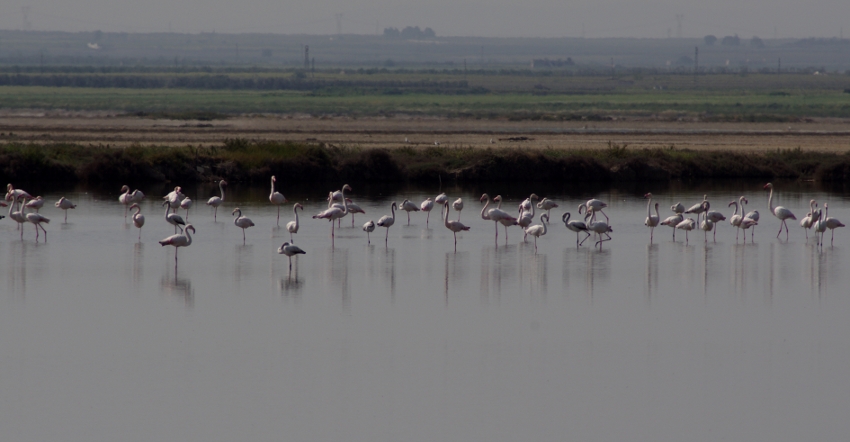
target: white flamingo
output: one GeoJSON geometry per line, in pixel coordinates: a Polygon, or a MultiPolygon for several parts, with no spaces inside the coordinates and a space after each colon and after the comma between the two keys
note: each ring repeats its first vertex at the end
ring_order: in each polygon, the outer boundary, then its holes
{"type": "Polygon", "coordinates": [[[704,195],[704,197],[703,201],[688,208],[684,213],[687,214],[696,214],[698,215],[703,213],[706,209],[704,204],[707,200],[707,195],[704,195]]]}
{"type": "Polygon", "coordinates": [[[551,208],[555,208],[559,207],[557,203],[554,202],[554,201],[547,198],[543,198],[537,205],[537,207],[543,210],[547,210],[547,215],[550,215],[551,208]]]}
{"type": "Polygon", "coordinates": [[[448,215],[449,217],[448,201],[445,204],[445,210],[446,208],[444,226],[453,232],[454,238],[455,252],[456,250],[457,242],[457,238],[456,236],[457,232],[470,230],[470,227],[464,225],[457,220],[449,220],[448,215]]]}
{"type": "MultiPolygon", "coordinates": [[[[816,239],[818,246],[822,246],[823,242],[823,236],[827,228],[826,220],[822,215],[822,210],[819,209],[819,221],[815,222],[814,227],[816,239]]],[[[827,207],[828,203],[825,203],[825,207],[827,207]]]]}
{"type": "Polygon", "coordinates": [[[131,209],[135,208],[136,210],[135,214],[133,214],[132,219],[134,224],[139,230],[139,242],[141,238],[141,230],[144,225],[145,221],[145,216],[140,213],[142,208],[136,203],[134,203],[128,208],[131,209]]]}
{"type": "Polygon", "coordinates": [[[818,216],[818,212],[814,209],[817,205],[816,201],[812,199],[810,202],[810,210],[804,218],[800,220],[800,226],[803,228],[806,235],[806,239],[808,239],[808,230],[812,227],[819,217],[818,216]]]}
{"type": "Polygon", "coordinates": [[[440,215],[442,220],[442,218],[444,206],[448,199],[447,195],[444,193],[439,194],[434,200],[435,204],[440,206],[441,210],[441,211],[440,215]]]}
{"type": "Polygon", "coordinates": [[[177,232],[177,227],[181,227],[181,232],[186,224],[182,217],[174,213],[170,213],[170,205],[168,201],[164,201],[162,205],[167,208],[164,214],[164,217],[167,222],[175,227],[175,235],[177,232]]]}
{"type": "Polygon", "coordinates": [[[774,215],[776,217],[781,220],[780,228],[777,234],[777,239],[781,233],[783,225],[786,231],[786,242],[788,239],[788,228],[786,222],[787,219],[792,219],[796,220],[796,218],[792,212],[782,206],[777,206],[774,208],[772,200],[773,196],[773,187],[772,183],[767,183],[764,187],[764,189],[770,189],[769,197],[768,202],[770,210],[774,215]]]}
{"type": "Polygon", "coordinates": [[[735,205],[735,210],[734,214],[730,217],[729,221],[732,226],[736,227],[736,244],[737,242],[743,219],[743,215],[739,214],[739,205],[743,210],[743,206],[745,199],[742,195],[738,201],[733,201],[728,204],[728,206],[735,205]]]}
{"type": "Polygon", "coordinates": [[[25,207],[33,210],[37,213],[41,207],[43,207],[44,203],[44,199],[40,196],[36,196],[36,197],[30,200],[29,202],[25,203],[25,207]]]}
{"type": "Polygon", "coordinates": [[[25,191],[20,189],[15,189],[13,185],[10,182],[7,186],[7,192],[5,196],[5,201],[18,201],[22,198],[31,198],[31,195],[25,191]]]}
{"type": "MultiPolygon", "coordinates": [[[[530,212],[526,211],[524,207],[520,207],[520,213],[517,219],[517,223],[524,231],[532,224],[535,214],[535,209],[534,205],[530,205],[530,212]]],[[[524,235],[523,242],[527,242],[528,233],[526,232],[524,235]]]]}
{"type": "Polygon", "coordinates": [[[349,214],[351,215],[352,227],[354,227],[355,220],[354,219],[354,214],[357,213],[365,214],[366,212],[360,206],[353,202],[350,198],[346,198],[348,209],[349,214]]]}
{"type": "Polygon", "coordinates": [[[458,212],[458,217],[457,221],[459,221],[460,217],[462,211],[464,206],[462,198],[459,198],[452,203],[452,207],[458,212]]]}
{"type": "Polygon", "coordinates": [[[271,192],[269,196],[269,200],[271,204],[276,205],[278,210],[277,213],[277,225],[279,225],[280,211],[280,205],[288,201],[286,199],[281,193],[275,191],[275,187],[276,177],[272,175],[271,180],[271,192]]]}
{"type": "Polygon", "coordinates": [[[687,218],[682,221],[676,225],[676,229],[680,229],[686,231],[686,245],[688,242],[688,232],[693,230],[696,226],[696,222],[691,218],[687,218]]]}
{"type": "Polygon", "coordinates": [[[180,207],[186,210],[186,219],[188,222],[188,214],[189,210],[193,204],[193,200],[189,199],[191,198],[185,197],[180,203],[180,207]]]}
{"type": "Polygon", "coordinates": [[[683,214],[675,214],[677,215],[670,216],[666,218],[658,224],[668,226],[673,228],[673,241],[675,241],[676,228],[684,219],[683,214]]]}
{"type": "Polygon", "coordinates": [[[567,229],[571,231],[576,233],[576,242],[577,248],[588,238],[591,236],[591,235],[585,222],[576,220],[570,220],[571,215],[568,211],[562,215],[562,219],[567,229]],[[586,233],[586,237],[579,243],[579,235],[580,231],[586,233]]]}
{"type": "Polygon", "coordinates": [[[677,203],[671,206],[671,211],[672,211],[677,214],[683,214],[685,211],[685,207],[679,202],[677,202],[677,203]]]}
{"type": "Polygon", "coordinates": [[[168,203],[169,207],[175,211],[175,214],[180,205],[180,203],[185,196],[182,192],[182,188],[180,186],[176,186],[173,191],[164,196],[163,199],[168,203]]]}
{"type": "MultiPolygon", "coordinates": [[[[746,243],[746,230],[757,225],[758,225],[758,221],[755,220],[751,218],[744,217],[741,223],[740,228],[745,231],[744,232],[744,243],[746,243]]],[[[752,237],[753,235],[751,234],[751,242],[753,242],[753,238],[752,237]]]]}
{"type": "Polygon", "coordinates": [[[45,243],[47,240],[47,234],[45,228],[40,224],[43,222],[48,224],[51,220],[38,213],[31,212],[24,215],[27,221],[35,225],[37,235],[36,239],[38,242],[39,234],[39,227],[44,232],[45,236],[45,243]]]}
{"type": "Polygon", "coordinates": [[[23,229],[22,225],[27,222],[26,218],[21,209],[14,210],[16,209],[18,197],[9,206],[9,212],[8,217],[16,222],[18,228],[21,232],[20,238],[23,240],[23,229]]]}
{"type": "Polygon", "coordinates": [[[219,186],[222,197],[214,196],[209,199],[206,204],[210,206],[214,207],[214,222],[217,221],[217,208],[221,205],[224,200],[225,196],[224,188],[227,184],[225,180],[219,180],[219,186]]]}
{"type": "Polygon", "coordinates": [[[242,209],[236,208],[230,213],[237,216],[234,219],[234,225],[242,229],[243,233],[243,244],[245,244],[246,238],[245,231],[247,228],[255,226],[252,220],[242,215],[242,209]]]}
{"type": "Polygon", "coordinates": [[[506,212],[501,209],[502,199],[501,195],[497,195],[493,200],[493,201],[498,203],[496,209],[493,209],[489,212],[491,218],[494,213],[492,210],[497,210],[504,215],[499,216],[498,223],[502,224],[505,228],[505,238],[507,244],[508,238],[508,234],[507,227],[518,225],[517,218],[513,217],[506,212]]]}
{"type": "MultiPolygon", "coordinates": [[[[394,224],[395,220],[395,211],[397,208],[396,202],[392,202],[391,206],[392,216],[386,216],[381,217],[377,223],[377,226],[381,227],[385,227],[387,230],[385,240],[386,245],[388,241],[388,232],[390,227],[394,224]]],[[[448,210],[447,206],[446,208],[447,212],[448,210]]]]}
{"type": "MultiPolygon", "coordinates": [[[[700,224],[700,229],[704,231],[704,239],[707,244],[707,234],[709,231],[713,231],[715,223],[704,214],[703,215],[703,220],[700,224]]],[[[715,237],[714,242],[716,242],[716,236],[715,237]]],[[[717,235],[715,230],[714,234],[717,235]]]]}
{"type": "Polygon", "coordinates": [[[407,212],[408,221],[408,225],[410,225],[410,211],[417,212],[420,210],[415,203],[412,202],[407,199],[406,199],[402,202],[401,207],[401,209],[407,212]]]}
{"type": "Polygon", "coordinates": [[[137,189],[130,193],[130,195],[133,199],[133,202],[141,202],[145,197],[144,193],[137,189]]]}
{"type": "Polygon", "coordinates": [[[658,209],[659,205],[657,202],[655,205],[655,210],[656,214],[654,215],[651,214],[652,200],[652,193],[645,193],[644,198],[648,199],[647,208],[647,217],[645,221],[645,226],[650,227],[651,233],[651,244],[654,236],[654,228],[658,225],[660,221],[660,217],[658,213],[658,209]]]}
{"type": "Polygon", "coordinates": [[[597,199],[590,199],[584,204],[585,206],[584,210],[591,215],[591,221],[595,220],[596,216],[596,212],[601,212],[606,219],[606,223],[610,223],[609,219],[602,209],[606,208],[607,204],[597,199]]]}
{"type": "Polygon", "coordinates": [[[549,216],[546,214],[540,214],[540,220],[542,224],[538,225],[532,225],[525,229],[526,233],[534,237],[535,252],[537,252],[537,246],[536,242],[537,238],[546,234],[548,229],[547,228],[547,224],[549,221],[549,216]]]}
{"type": "MultiPolygon", "coordinates": [[[[494,221],[495,233],[495,239],[498,240],[498,224],[501,223],[505,226],[506,235],[507,237],[507,227],[511,225],[515,225],[517,220],[499,208],[493,208],[488,211],[487,209],[490,203],[490,198],[488,194],[484,193],[480,198],[480,202],[486,202],[481,212],[481,219],[494,221]]],[[[501,202],[501,196],[497,196],[499,202],[501,202]]]]}
{"type": "Polygon", "coordinates": [[[121,204],[125,206],[125,212],[124,217],[127,218],[128,212],[128,206],[134,202],[133,195],[131,194],[129,186],[123,185],[121,189],[122,193],[118,199],[121,204]]]}
{"type": "Polygon", "coordinates": [[[833,245],[834,239],[834,229],[842,227],[845,227],[845,225],[835,218],[828,216],[828,205],[826,202],[823,207],[826,209],[824,222],[826,226],[831,232],[831,246],[833,245]]]}
{"type": "Polygon", "coordinates": [[[606,222],[600,221],[593,221],[587,226],[588,230],[598,234],[599,240],[595,243],[595,247],[597,244],[602,250],[602,243],[611,240],[609,233],[613,232],[613,229],[606,222]],[[602,235],[606,235],[607,239],[603,239],[602,235]]]}
{"type": "Polygon", "coordinates": [[[295,219],[286,224],[286,228],[290,235],[290,240],[294,245],[294,241],[292,235],[292,234],[298,232],[300,226],[299,222],[299,218],[297,210],[299,208],[303,210],[303,206],[299,203],[295,203],[293,207],[293,211],[294,213],[295,219]]]}
{"type": "Polygon", "coordinates": [[[343,204],[341,209],[337,206],[332,205],[328,209],[313,216],[313,219],[326,219],[330,221],[331,225],[332,241],[335,236],[334,229],[334,222],[348,214],[347,202],[344,196],[345,191],[352,191],[351,187],[346,183],[342,188],[341,193],[342,191],[343,204]]]}
{"type": "Polygon", "coordinates": [[[716,231],[715,226],[719,226],[721,222],[726,220],[726,217],[719,212],[710,210],[710,205],[709,201],[704,201],[705,210],[703,214],[704,220],[700,227],[703,230],[709,231],[713,230],[713,241],[716,242],[716,231]],[[711,223],[704,226],[705,223],[711,223]]]}
{"type": "Polygon", "coordinates": [[[67,209],[75,209],[77,206],[63,196],[55,204],[55,206],[66,212],[64,220],[67,224],[67,209]]]}
{"type": "Polygon", "coordinates": [[[373,220],[369,220],[369,221],[365,223],[362,227],[363,231],[367,232],[367,244],[371,244],[370,237],[371,231],[372,233],[375,229],[375,224],[373,220]]]}
{"type": "Polygon", "coordinates": [[[178,258],[177,257],[177,251],[179,247],[189,247],[192,243],[192,237],[189,233],[190,229],[195,234],[195,228],[190,224],[185,227],[185,228],[181,234],[172,235],[158,242],[163,246],[170,245],[175,247],[175,269],[176,271],[178,258]]]}
{"type": "Polygon", "coordinates": [[[430,212],[433,208],[434,204],[434,200],[433,202],[430,197],[425,199],[426,200],[422,202],[420,206],[420,210],[427,212],[426,223],[426,229],[427,227],[429,222],[430,212]]]}
{"type": "Polygon", "coordinates": [[[306,254],[306,252],[295,245],[285,242],[278,248],[278,253],[286,255],[289,259],[289,269],[292,270],[292,256],[300,254],[306,254]]]}
{"type": "Polygon", "coordinates": [[[539,196],[534,193],[532,193],[529,197],[522,201],[519,205],[519,212],[526,212],[533,211],[532,208],[534,201],[539,201],[539,196]]]}

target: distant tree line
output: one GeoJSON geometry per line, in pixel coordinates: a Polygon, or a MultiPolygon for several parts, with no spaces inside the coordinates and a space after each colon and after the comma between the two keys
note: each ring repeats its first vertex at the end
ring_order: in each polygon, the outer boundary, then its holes
{"type": "Polygon", "coordinates": [[[573,66],[576,64],[569,56],[566,60],[560,59],[551,60],[547,58],[539,59],[534,59],[533,62],[535,67],[558,67],[573,66]]]}
{"type": "Polygon", "coordinates": [[[103,75],[45,75],[7,74],[0,76],[0,86],[36,86],[59,87],[116,88],[126,88],[149,89],[162,88],[256,90],[314,90],[330,88],[373,88],[385,89],[393,93],[402,93],[408,90],[431,92],[451,93],[470,88],[466,80],[452,81],[399,81],[385,80],[379,81],[357,80],[307,80],[295,78],[277,77],[246,78],[221,75],[171,76],[103,75]]]}
{"type": "Polygon", "coordinates": [[[433,38],[436,36],[435,32],[430,28],[421,29],[417,26],[414,27],[408,26],[401,30],[391,27],[385,28],[382,35],[386,38],[412,40],[410,39],[433,38]]]}
{"type": "MultiPolygon", "coordinates": [[[[736,33],[735,35],[723,37],[721,41],[721,45],[726,46],[739,46],[741,43],[741,39],[736,33]]],[[[750,41],[750,46],[755,47],[764,47],[765,45],[762,39],[754,35],[750,41]]],[[[708,46],[713,46],[718,40],[717,36],[711,35],[706,35],[704,38],[704,43],[708,46]]]]}

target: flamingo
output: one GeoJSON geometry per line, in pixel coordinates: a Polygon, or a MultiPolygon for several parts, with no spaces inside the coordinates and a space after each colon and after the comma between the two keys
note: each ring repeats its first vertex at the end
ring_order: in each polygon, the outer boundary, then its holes
{"type": "MultiPolygon", "coordinates": [[[[755,220],[751,218],[744,217],[741,223],[741,224],[740,228],[744,230],[744,244],[746,241],[746,233],[745,231],[751,227],[758,225],[758,221],[755,220]]],[[[751,242],[753,242],[753,239],[751,234],[751,242]]]]}
{"type": "Polygon", "coordinates": [[[191,198],[185,197],[180,203],[180,207],[186,210],[186,219],[188,222],[188,213],[189,209],[193,204],[193,200],[189,199],[191,198]]]}
{"type": "Polygon", "coordinates": [[[128,212],[128,205],[132,204],[134,200],[133,196],[130,192],[129,186],[123,185],[121,189],[122,193],[118,199],[121,204],[125,206],[125,212],[124,216],[126,220],[128,212]]]}
{"type": "MultiPolygon", "coordinates": [[[[707,232],[712,231],[715,223],[710,219],[704,213],[703,220],[700,224],[700,229],[704,231],[705,239],[706,244],[707,242],[707,232]]],[[[714,231],[715,236],[714,237],[714,242],[716,242],[716,231],[714,231]]]]}
{"type": "Polygon", "coordinates": [[[63,195],[55,204],[55,206],[65,211],[65,221],[63,222],[67,223],[67,210],[70,209],[75,209],[77,205],[73,204],[70,200],[67,200],[63,195]]]}
{"type": "Polygon", "coordinates": [[[137,203],[133,203],[129,208],[130,209],[136,208],[136,213],[132,215],[132,219],[134,224],[139,230],[139,242],[141,238],[141,230],[145,222],[145,218],[144,215],[141,215],[141,208],[137,203]]]}
{"type": "Polygon", "coordinates": [[[599,246],[601,251],[603,242],[612,240],[609,234],[614,230],[606,222],[598,221],[592,221],[588,226],[588,230],[592,231],[598,235],[600,239],[594,244],[599,246]],[[603,239],[602,237],[603,233],[608,239],[603,239]]]}
{"type": "Polygon", "coordinates": [[[546,234],[548,229],[547,228],[547,223],[549,222],[549,218],[548,214],[541,214],[540,217],[541,225],[533,225],[525,229],[526,234],[530,235],[534,237],[535,251],[537,253],[537,246],[536,242],[537,238],[546,234]]]}
{"type": "Polygon", "coordinates": [[[562,219],[567,229],[576,233],[576,241],[577,249],[580,245],[579,238],[579,233],[582,232],[586,233],[586,236],[582,242],[592,235],[588,231],[586,223],[581,221],[575,220],[570,221],[571,214],[567,212],[562,215],[562,219]]]}
{"type": "Polygon", "coordinates": [[[682,214],[677,214],[672,216],[668,217],[659,223],[661,225],[665,225],[673,228],[673,241],[675,241],[676,228],[678,224],[682,222],[684,218],[682,214]]]}
{"type": "Polygon", "coordinates": [[[691,218],[687,218],[682,221],[676,225],[676,229],[680,229],[686,231],[686,245],[688,242],[688,232],[693,230],[696,226],[696,222],[691,218]]]}
{"type": "MultiPolygon", "coordinates": [[[[711,231],[715,225],[719,226],[719,223],[727,219],[726,217],[719,212],[710,210],[710,203],[704,200],[705,210],[703,214],[704,218],[704,222],[710,222],[712,227],[707,230],[711,231]]],[[[713,232],[713,241],[716,242],[716,228],[713,232]]],[[[701,223],[700,227],[704,230],[706,230],[701,223]]]]}
{"type": "MultiPolygon", "coordinates": [[[[758,224],[759,219],[760,221],[760,215],[758,211],[750,211],[744,216],[744,220],[742,223],[742,229],[746,230],[743,224],[744,221],[750,220],[755,222],[748,224],[753,227],[758,224]]],[[[751,242],[753,241],[754,233],[754,228],[751,234],[751,242]]],[[[745,203],[749,202],[745,199],[745,203]]]]}
{"type": "Polygon", "coordinates": [[[435,204],[439,205],[441,209],[441,215],[440,213],[441,219],[443,214],[442,212],[444,208],[444,204],[448,201],[448,196],[444,193],[439,194],[434,200],[435,204]]]}
{"type": "Polygon", "coordinates": [[[494,202],[498,202],[497,209],[491,209],[489,213],[492,219],[494,213],[492,210],[497,210],[504,214],[498,219],[498,223],[502,224],[505,228],[505,238],[507,243],[508,238],[508,234],[507,227],[517,225],[517,218],[512,217],[508,213],[501,210],[502,199],[501,195],[497,195],[493,200],[494,202]]]}
{"type": "MultiPolygon", "coordinates": [[[[517,223],[524,231],[530,226],[533,221],[535,213],[534,205],[530,205],[530,212],[526,211],[524,207],[520,207],[520,213],[517,219],[517,223]]],[[[523,242],[526,242],[528,234],[527,231],[524,235],[523,242]]]]}
{"type": "Polygon", "coordinates": [[[271,204],[276,205],[278,209],[277,218],[277,224],[279,227],[280,209],[280,205],[288,201],[286,199],[281,193],[275,191],[275,187],[276,177],[272,175],[271,180],[271,192],[269,196],[269,200],[271,204]]]}
{"type": "Polygon", "coordinates": [[[14,187],[10,182],[7,186],[7,192],[5,196],[5,201],[11,201],[15,202],[19,201],[19,198],[31,198],[31,195],[24,190],[16,189],[14,187]]]}
{"type": "Polygon", "coordinates": [[[410,212],[412,211],[417,212],[420,210],[415,203],[412,202],[407,199],[406,199],[402,202],[401,207],[401,209],[407,212],[408,221],[408,225],[410,225],[410,212]]]}
{"type": "Polygon", "coordinates": [[[738,201],[733,201],[728,204],[728,206],[735,205],[735,213],[730,217],[729,221],[732,226],[736,227],[736,244],[737,242],[743,219],[742,215],[738,213],[739,205],[743,206],[745,198],[742,195],[738,201]]]}
{"type": "Polygon", "coordinates": [[[35,213],[32,212],[24,214],[26,220],[31,223],[35,225],[37,235],[36,239],[38,242],[39,234],[39,227],[45,234],[45,243],[47,239],[47,234],[45,228],[41,224],[42,222],[46,223],[50,223],[50,220],[37,212],[35,213]]]}
{"type": "Polygon", "coordinates": [[[532,206],[534,201],[538,201],[540,197],[533,192],[529,197],[522,201],[519,205],[519,212],[525,212],[532,211],[532,206]]]}
{"type": "Polygon", "coordinates": [[[360,213],[365,214],[366,212],[360,206],[353,202],[350,198],[346,198],[347,205],[348,207],[348,211],[351,215],[352,227],[354,227],[354,214],[356,213],[360,213]]]}
{"type": "Polygon", "coordinates": [[[303,207],[300,203],[296,203],[293,207],[293,211],[294,213],[295,219],[286,224],[286,228],[290,235],[290,240],[294,245],[294,241],[292,235],[292,234],[298,232],[300,224],[299,223],[299,219],[297,209],[303,209],[303,207]]]}
{"type": "Polygon", "coordinates": [[[842,227],[845,227],[845,225],[835,218],[828,216],[828,204],[825,202],[824,207],[826,210],[825,214],[826,218],[825,218],[824,222],[826,226],[831,232],[831,246],[833,245],[834,239],[834,229],[842,227]]]}
{"type": "MultiPolygon", "coordinates": [[[[449,215],[448,202],[446,202],[445,205],[446,212],[445,215],[445,220],[444,224],[446,228],[447,228],[453,232],[454,238],[455,252],[456,250],[457,240],[456,233],[462,231],[466,231],[470,230],[470,227],[464,225],[457,220],[448,220],[449,215]]],[[[455,210],[459,210],[456,206],[455,210]]],[[[458,202],[456,200],[455,204],[458,202]]],[[[462,209],[462,202],[461,207],[462,209]]],[[[460,199],[457,200],[460,201],[460,199]]]]}
{"type": "Polygon", "coordinates": [[[591,221],[595,220],[595,213],[598,212],[602,213],[606,219],[606,223],[609,223],[610,221],[607,215],[601,210],[607,207],[607,204],[597,199],[589,199],[585,204],[585,210],[592,214],[591,221]]]}
{"type": "Polygon", "coordinates": [[[165,196],[163,198],[175,212],[175,214],[177,210],[180,206],[180,203],[185,196],[182,192],[182,188],[180,186],[176,186],[172,192],[170,192],[165,196]]]}
{"type": "Polygon", "coordinates": [[[370,237],[370,233],[374,231],[375,229],[375,224],[373,220],[369,220],[369,221],[365,223],[362,227],[363,231],[367,232],[367,244],[371,244],[370,237]]]}
{"type": "Polygon", "coordinates": [[[242,215],[241,209],[235,208],[231,214],[237,216],[234,220],[234,225],[242,229],[243,233],[243,245],[245,244],[246,238],[245,231],[247,228],[255,226],[252,220],[242,215]]]}
{"type": "Polygon", "coordinates": [[[144,193],[137,189],[136,189],[129,195],[133,198],[133,202],[141,202],[145,197],[144,193]]]}
{"type": "MultiPolygon", "coordinates": [[[[386,216],[381,217],[377,223],[377,226],[381,227],[385,227],[387,230],[385,240],[386,245],[388,241],[388,232],[390,227],[394,224],[395,220],[395,211],[397,208],[396,202],[393,202],[391,205],[392,216],[386,216]]],[[[446,212],[447,210],[446,216],[448,216],[448,208],[446,207],[446,212]]],[[[446,201],[446,206],[449,204],[446,201]]]]}
{"type": "Polygon", "coordinates": [[[175,247],[175,271],[177,267],[177,251],[179,247],[189,247],[192,243],[192,236],[188,233],[190,229],[195,234],[195,228],[190,224],[185,226],[185,228],[181,234],[172,235],[158,242],[163,246],[170,245],[175,247]]]}
{"type": "Polygon", "coordinates": [[[671,211],[672,211],[677,214],[682,214],[686,211],[685,210],[684,206],[679,202],[677,202],[677,203],[671,206],[671,211]]]}
{"type": "Polygon", "coordinates": [[[701,214],[706,210],[707,210],[704,204],[707,200],[707,195],[704,195],[704,197],[703,201],[688,208],[684,213],[687,214],[697,214],[697,215],[701,214]]]}
{"type": "Polygon", "coordinates": [[[434,201],[432,201],[430,197],[425,199],[427,200],[422,202],[420,206],[420,210],[427,212],[426,223],[426,228],[427,228],[431,211],[434,205],[434,201]]]}
{"type": "Polygon", "coordinates": [[[781,220],[780,228],[776,238],[778,238],[781,233],[783,225],[786,231],[786,242],[788,239],[788,228],[786,222],[787,219],[792,219],[796,220],[796,218],[792,212],[782,206],[773,207],[772,199],[773,197],[773,187],[772,183],[767,183],[764,187],[764,189],[770,189],[770,192],[768,202],[770,210],[774,215],[776,217],[781,220]]]}
{"type": "Polygon", "coordinates": [[[650,227],[651,231],[651,242],[652,244],[654,233],[654,228],[659,224],[660,218],[658,212],[658,203],[655,204],[655,210],[656,214],[654,216],[651,214],[652,196],[651,192],[644,195],[644,198],[648,199],[647,208],[647,217],[645,221],[645,226],[650,227]]]}
{"type": "Polygon", "coordinates": [[[25,207],[32,209],[37,213],[41,207],[43,207],[44,203],[44,199],[40,196],[38,196],[29,201],[29,202],[25,203],[25,207]]]}
{"type": "Polygon", "coordinates": [[[217,208],[221,205],[224,200],[225,196],[224,188],[227,184],[227,182],[223,180],[219,180],[219,186],[222,197],[214,196],[209,199],[206,204],[210,206],[214,207],[214,222],[218,221],[217,220],[217,208]]]}
{"type": "Polygon", "coordinates": [[[462,198],[459,198],[452,203],[452,207],[458,212],[458,217],[457,221],[459,221],[461,212],[463,208],[464,207],[462,198]]]}
{"type": "Polygon", "coordinates": [[[343,207],[341,209],[337,206],[331,206],[323,212],[313,216],[313,219],[328,219],[331,223],[332,240],[335,236],[334,231],[334,221],[338,220],[345,216],[348,212],[347,202],[344,196],[345,190],[352,191],[351,187],[346,183],[342,188],[343,207]]]}
{"type": "Polygon", "coordinates": [[[285,242],[278,248],[278,253],[286,255],[289,259],[289,269],[292,270],[292,256],[300,254],[306,254],[306,252],[295,245],[285,242]]]}
{"type": "Polygon", "coordinates": [[[181,217],[175,213],[170,213],[170,205],[168,201],[164,201],[162,205],[166,207],[166,211],[165,212],[164,217],[167,222],[175,227],[175,235],[177,232],[177,228],[180,227],[182,232],[184,226],[186,225],[182,217],[181,217]]]}
{"type": "Polygon", "coordinates": [[[559,207],[557,203],[554,202],[554,201],[547,198],[543,198],[537,205],[537,207],[543,210],[547,210],[547,215],[550,215],[551,208],[555,208],[559,207]]]}
{"type": "MultiPolygon", "coordinates": [[[[487,209],[490,203],[490,198],[488,194],[484,193],[480,198],[480,202],[486,202],[481,212],[481,219],[494,221],[495,235],[496,241],[498,238],[498,225],[501,221],[505,225],[506,235],[507,237],[507,226],[516,224],[516,218],[512,217],[505,212],[498,208],[493,208],[488,211],[487,209]]],[[[501,196],[496,197],[501,201],[501,196]]]]}
{"type": "Polygon", "coordinates": [[[13,211],[15,209],[17,200],[19,198],[15,198],[11,205],[9,205],[9,210],[8,217],[18,223],[17,226],[21,231],[21,240],[23,240],[23,229],[22,227],[23,223],[27,222],[26,217],[20,209],[13,211]]]}
{"type": "MultiPolygon", "coordinates": [[[[827,228],[826,220],[822,215],[822,210],[818,209],[818,216],[819,220],[814,224],[815,234],[818,246],[823,246],[823,236],[827,228]],[[820,234],[820,236],[817,235],[820,234]]],[[[827,203],[825,203],[825,207],[827,207],[827,203]]]]}
{"type": "Polygon", "coordinates": [[[815,209],[816,205],[817,205],[816,201],[812,199],[810,202],[810,210],[804,218],[800,222],[800,226],[803,228],[806,235],[806,239],[808,239],[808,231],[814,224],[817,220],[818,216],[818,213],[815,209]]]}

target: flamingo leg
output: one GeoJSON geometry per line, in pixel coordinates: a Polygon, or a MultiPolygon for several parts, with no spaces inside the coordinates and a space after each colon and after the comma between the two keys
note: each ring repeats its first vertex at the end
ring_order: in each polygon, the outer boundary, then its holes
{"type": "MultiPolygon", "coordinates": [[[[585,232],[587,236],[579,243],[579,246],[583,245],[584,240],[585,241],[592,236],[591,233],[587,232],[585,232]]],[[[578,232],[577,235],[578,237],[578,232]]]]}
{"type": "Polygon", "coordinates": [[[214,222],[218,221],[217,220],[217,207],[215,207],[214,210],[214,222]]]}
{"type": "MultiPolygon", "coordinates": [[[[277,224],[279,227],[280,210],[280,205],[278,205],[277,218],[277,224]]],[[[290,258],[290,265],[291,263],[291,256],[290,258]]],[[[187,211],[188,213],[188,210],[187,211]]],[[[188,218],[188,215],[187,216],[188,218]]]]}
{"type": "Polygon", "coordinates": [[[429,211],[427,216],[426,219],[426,229],[428,226],[430,214],[430,211],[429,211]]]}
{"type": "MultiPolygon", "coordinates": [[[[833,245],[834,241],[834,230],[832,230],[831,235],[831,246],[833,245]]],[[[46,236],[46,233],[45,234],[46,236]]]]}
{"type": "Polygon", "coordinates": [[[291,271],[292,267],[292,261],[290,256],[289,258],[289,268],[291,271]]]}
{"type": "Polygon", "coordinates": [[[245,229],[243,229],[243,245],[245,244],[246,240],[245,229]]]}
{"type": "Polygon", "coordinates": [[[536,242],[537,236],[534,237],[535,253],[537,252],[537,246],[536,242]]]}
{"type": "Polygon", "coordinates": [[[64,222],[67,223],[67,210],[65,210],[64,222]]]}
{"type": "Polygon", "coordinates": [[[291,241],[290,241],[293,245],[294,243],[294,241],[292,236],[292,232],[290,232],[290,237],[291,241]]]}
{"type": "Polygon", "coordinates": [[[38,241],[39,236],[39,232],[38,225],[36,224],[34,224],[37,235],[37,243],[38,241]]]}
{"type": "Polygon", "coordinates": [[[139,230],[139,235],[138,239],[140,243],[141,237],[141,227],[139,230]]]}
{"type": "Polygon", "coordinates": [[[370,241],[370,234],[371,233],[367,232],[367,244],[368,244],[372,243],[370,241]]]}
{"type": "Polygon", "coordinates": [[[385,243],[385,246],[388,242],[388,234],[389,228],[387,226],[386,230],[385,243]]]}
{"type": "Polygon", "coordinates": [[[408,210],[407,214],[408,220],[408,227],[410,224],[410,213],[408,210]]]}

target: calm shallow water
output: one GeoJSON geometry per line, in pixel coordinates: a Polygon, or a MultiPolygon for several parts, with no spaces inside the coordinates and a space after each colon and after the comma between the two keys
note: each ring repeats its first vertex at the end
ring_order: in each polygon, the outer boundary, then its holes
{"type": "MultiPolygon", "coordinates": [[[[201,203],[215,193],[210,186],[186,193],[197,202],[188,219],[196,226],[195,243],[179,252],[179,267],[175,275],[173,250],[155,242],[174,232],[164,219],[153,190],[142,206],[148,221],[137,244],[137,229],[125,221],[116,194],[42,191],[50,205],[41,212],[54,220],[47,226],[49,242],[36,244],[31,224],[21,243],[12,221],[0,220],[0,426],[6,440],[844,440],[850,431],[850,275],[845,274],[850,232],[838,230],[834,247],[817,248],[795,221],[789,242],[774,239],[779,222],[767,212],[767,194],[760,187],[642,190],[640,194],[613,190],[590,194],[545,194],[558,200],[552,219],[591,196],[608,201],[614,239],[601,250],[586,246],[576,250],[575,235],[557,221],[540,241],[536,255],[532,242],[521,244],[522,231],[512,228],[507,246],[501,226],[498,247],[493,243],[493,223],[479,219],[481,192],[448,192],[452,200],[463,195],[467,205],[460,219],[473,229],[461,235],[454,253],[451,232],[443,227],[435,210],[426,229],[424,215],[415,213],[410,227],[403,212],[391,229],[388,248],[378,227],[369,246],[359,225],[389,213],[389,202],[407,197],[419,202],[438,191],[380,195],[380,189],[351,195],[368,213],[357,216],[354,229],[347,217],[331,248],[328,222],[308,219],[324,206],[322,191],[301,189],[289,199],[306,205],[297,244],[308,252],[295,260],[290,274],[286,257],[275,252],[290,235],[274,227],[276,211],[266,202],[267,189],[233,189],[213,223],[212,211],[201,203]],[[744,192],[763,216],[753,244],[734,244],[734,230],[724,223],[714,244],[693,231],[688,245],[671,240],[671,228],[656,228],[655,243],[649,246],[645,201],[639,198],[646,190],[653,190],[664,218],[677,200],[690,207],[708,193],[714,207],[728,214],[725,204],[744,192]],[[258,226],[247,230],[247,244],[229,214],[237,204],[258,226]],[[51,206],[63,194],[79,205],[63,225],[61,211],[51,206]]],[[[777,191],[777,201],[802,217],[810,198],[830,202],[830,216],[850,220],[844,195],[785,185],[777,191]]],[[[502,192],[512,210],[526,196],[502,192]]],[[[291,207],[282,211],[281,227],[292,218],[291,207]]]]}

